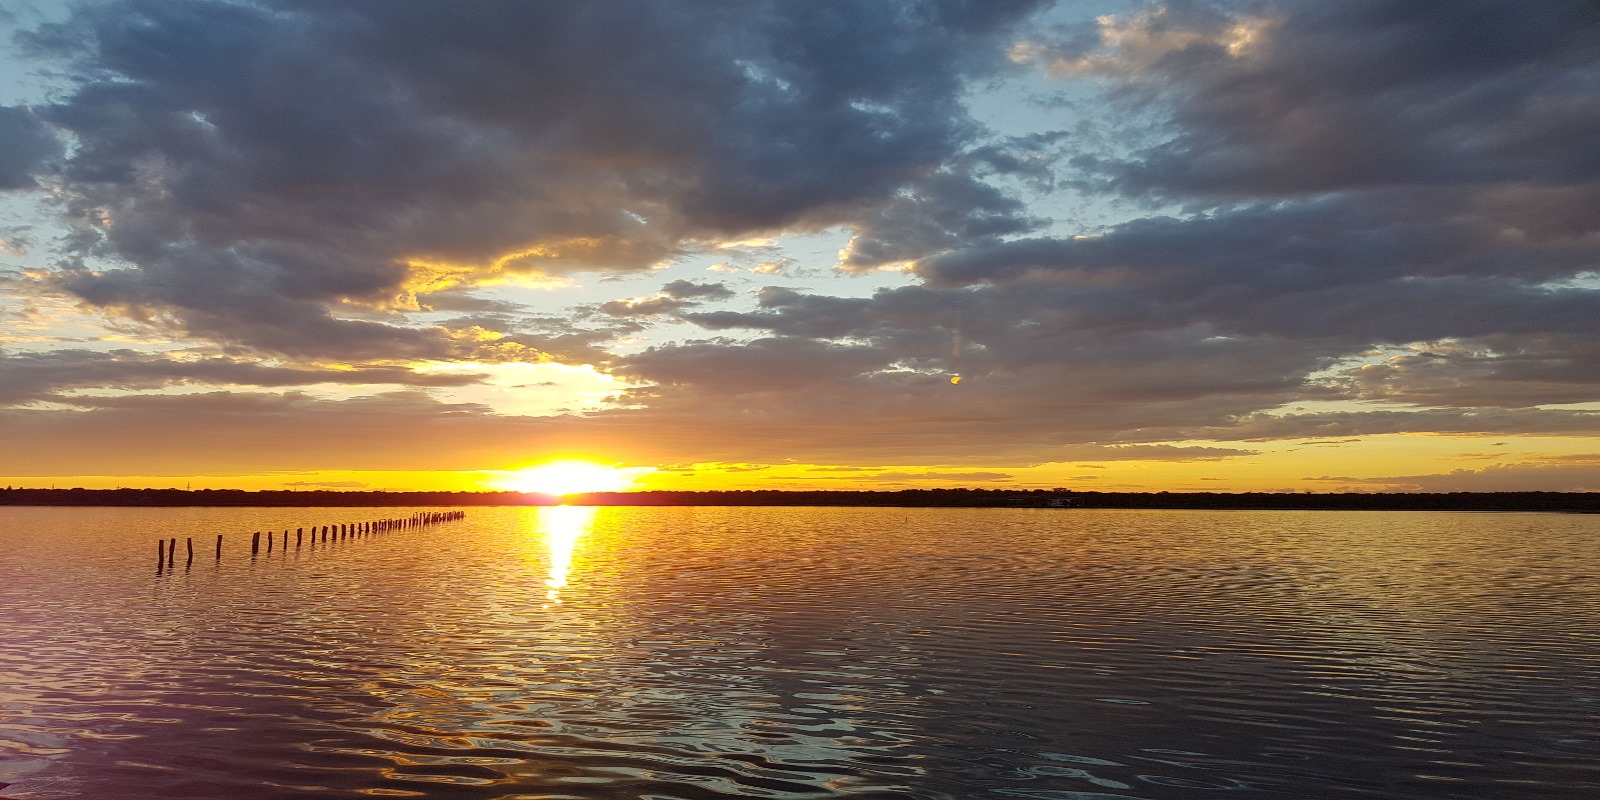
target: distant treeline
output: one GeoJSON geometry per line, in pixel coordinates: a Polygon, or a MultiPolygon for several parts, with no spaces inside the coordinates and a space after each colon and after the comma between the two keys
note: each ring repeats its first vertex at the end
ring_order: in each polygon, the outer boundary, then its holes
{"type": "Polygon", "coordinates": [[[0,506],[132,506],[311,507],[518,506],[557,505],[680,506],[977,507],[1037,507],[1159,509],[1568,511],[1600,513],[1600,493],[1546,492],[1452,493],[1340,493],[1318,494],[1264,493],[1123,492],[981,489],[912,489],[896,491],[792,491],[776,490],[615,492],[574,495],[562,499],[535,493],[496,492],[275,491],[144,489],[28,489],[0,488],[0,506]]]}

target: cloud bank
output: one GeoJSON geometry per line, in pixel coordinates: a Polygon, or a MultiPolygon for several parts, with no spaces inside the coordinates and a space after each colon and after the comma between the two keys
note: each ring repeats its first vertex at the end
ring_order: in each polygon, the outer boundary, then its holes
{"type": "MultiPolygon", "coordinates": [[[[20,44],[71,81],[50,103],[0,109],[0,190],[44,198],[66,231],[54,264],[21,282],[187,345],[184,353],[65,349],[0,353],[1,403],[72,402],[76,411],[8,411],[10,423],[69,437],[52,412],[114,439],[116,425],[162,427],[185,410],[271,420],[307,433],[354,410],[390,424],[470,430],[461,441],[608,445],[663,462],[1012,465],[1094,459],[1147,446],[1153,459],[1249,453],[1238,441],[1411,433],[1591,436],[1600,424],[1600,216],[1600,9],[1580,0],[1146,2],[1080,22],[1040,1],[948,0],[829,2],[398,3],[354,0],[114,0],[21,35],[20,44]],[[554,361],[596,365],[630,382],[604,412],[518,420],[437,393],[476,378],[414,372],[416,362],[554,361]],[[844,235],[829,278],[762,287],[772,269],[717,282],[671,270],[717,249],[831,231],[844,235]],[[652,276],[646,287],[565,308],[468,293],[587,277],[652,276]],[[1091,95],[1075,106],[1043,102],[1022,122],[977,114],[983,94],[1011,85],[1091,95]],[[134,393],[187,384],[238,387],[237,397],[83,398],[96,387],[134,393]],[[242,390],[366,384],[384,395],[353,401],[242,390]],[[1061,211],[1070,199],[1121,209],[1110,224],[1075,227],[1061,211]],[[905,278],[868,293],[846,282],[884,268],[905,278]]],[[[486,449],[451,447],[460,469],[486,449]]],[[[1475,486],[1512,473],[1492,470],[1461,477],[1475,486]]],[[[767,243],[764,264],[799,263],[767,243]]]]}

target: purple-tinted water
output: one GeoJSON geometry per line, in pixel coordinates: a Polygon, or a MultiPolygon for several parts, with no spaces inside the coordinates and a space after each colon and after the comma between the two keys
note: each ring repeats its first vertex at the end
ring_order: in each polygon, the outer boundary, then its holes
{"type": "Polygon", "coordinates": [[[1600,786],[1600,517],[1533,514],[827,509],[473,509],[465,521],[350,540],[249,555],[249,534],[411,513],[372,509],[0,509],[0,780],[5,798],[827,798],[1378,798],[1594,798],[1600,786]],[[178,537],[177,569],[155,574],[155,539],[178,537]],[[183,538],[196,537],[196,561],[186,570],[183,538]],[[221,563],[212,558],[215,533],[227,534],[221,563]]]}

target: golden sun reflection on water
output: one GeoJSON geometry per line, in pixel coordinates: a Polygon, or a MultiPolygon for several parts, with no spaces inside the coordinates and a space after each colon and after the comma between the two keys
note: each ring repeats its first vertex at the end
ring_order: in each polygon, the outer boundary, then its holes
{"type": "Polygon", "coordinates": [[[592,529],[597,508],[585,506],[554,506],[539,509],[536,522],[538,531],[543,537],[548,550],[547,575],[544,581],[546,588],[545,598],[552,603],[561,603],[560,593],[568,584],[574,552],[580,539],[592,529]]]}
{"type": "Polygon", "coordinates": [[[248,542],[230,534],[223,559],[154,577],[141,559],[156,531],[179,537],[294,527],[327,509],[0,507],[0,673],[0,779],[8,797],[281,798],[286,780],[328,796],[580,797],[1134,797],[1168,800],[1232,789],[1339,800],[1395,800],[1441,796],[1593,800],[1595,709],[1600,708],[1599,549],[1592,515],[1390,512],[1180,512],[1131,510],[574,507],[477,508],[459,526],[248,558],[248,542]]]}

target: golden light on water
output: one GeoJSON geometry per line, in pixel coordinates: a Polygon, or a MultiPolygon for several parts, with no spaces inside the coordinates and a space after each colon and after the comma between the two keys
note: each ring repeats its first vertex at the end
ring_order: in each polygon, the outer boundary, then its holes
{"type": "Polygon", "coordinates": [[[596,492],[622,491],[633,487],[639,475],[652,471],[648,468],[622,468],[580,459],[566,459],[544,463],[504,474],[502,478],[489,483],[494,488],[518,492],[550,494],[555,496],[596,492]]]}
{"type": "Polygon", "coordinates": [[[561,603],[560,593],[568,584],[574,552],[580,539],[592,528],[594,518],[598,509],[591,506],[558,506],[538,509],[538,525],[548,550],[547,575],[544,582],[546,588],[545,597],[550,603],[561,603]]]}

